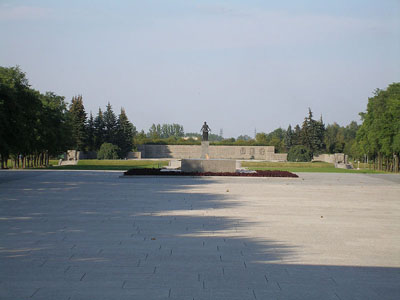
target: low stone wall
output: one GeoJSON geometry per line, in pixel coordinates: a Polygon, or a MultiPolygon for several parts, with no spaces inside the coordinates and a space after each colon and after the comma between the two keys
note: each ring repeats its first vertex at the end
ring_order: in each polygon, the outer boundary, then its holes
{"type": "MultiPolygon", "coordinates": [[[[273,161],[287,161],[287,153],[282,153],[276,154],[275,152],[274,146],[211,146],[208,147],[208,154],[210,159],[240,159],[247,160],[251,159],[273,161]]],[[[200,145],[139,145],[137,150],[141,152],[141,158],[172,158],[181,159],[200,158],[202,154],[202,149],[200,145]]]]}
{"type": "Polygon", "coordinates": [[[70,161],[78,160],[83,159],[96,159],[97,157],[97,152],[93,151],[83,151],[71,150],[67,150],[67,152],[65,155],[65,160],[70,161]]]}
{"type": "Polygon", "coordinates": [[[127,157],[125,158],[130,159],[139,159],[143,158],[141,156],[141,152],[128,152],[127,155],[127,157]]]}
{"type": "Polygon", "coordinates": [[[331,163],[335,164],[340,163],[344,163],[345,165],[348,161],[348,156],[343,153],[337,153],[333,154],[322,154],[315,156],[314,156],[312,161],[318,161],[331,163]]]}

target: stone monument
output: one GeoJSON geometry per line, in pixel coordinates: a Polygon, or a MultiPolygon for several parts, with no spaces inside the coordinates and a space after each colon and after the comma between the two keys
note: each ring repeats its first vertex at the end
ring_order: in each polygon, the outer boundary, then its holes
{"type": "Polygon", "coordinates": [[[201,129],[202,134],[201,151],[201,155],[200,159],[182,159],[181,164],[181,168],[182,172],[215,172],[213,173],[226,172],[232,173],[236,172],[236,160],[220,159],[210,159],[209,152],[209,148],[208,133],[212,131],[205,121],[201,129]]]}
{"type": "Polygon", "coordinates": [[[201,159],[209,159],[209,148],[208,133],[212,131],[211,130],[207,123],[205,121],[201,129],[202,134],[201,151],[201,159]]]}

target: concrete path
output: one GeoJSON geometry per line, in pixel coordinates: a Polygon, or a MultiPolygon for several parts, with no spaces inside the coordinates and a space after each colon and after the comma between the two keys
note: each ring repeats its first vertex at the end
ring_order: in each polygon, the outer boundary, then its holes
{"type": "Polygon", "coordinates": [[[328,174],[302,173],[299,179],[213,177],[209,178],[140,177],[136,178],[119,178],[120,172],[26,171],[1,171],[0,176],[0,299],[239,299],[363,299],[400,299],[400,176],[394,175],[328,174]]]}

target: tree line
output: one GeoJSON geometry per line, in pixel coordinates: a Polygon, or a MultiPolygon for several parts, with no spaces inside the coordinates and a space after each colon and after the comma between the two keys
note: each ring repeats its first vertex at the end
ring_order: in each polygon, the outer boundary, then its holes
{"type": "Polygon", "coordinates": [[[128,119],[124,110],[116,117],[109,102],[103,114],[100,108],[95,118],[90,114],[88,119],[83,104],[82,96],[73,97],[70,105],[66,102],[64,97],[51,92],[42,93],[31,88],[24,72],[18,67],[0,67],[0,158],[1,168],[6,168],[10,159],[14,168],[18,168],[48,166],[50,157],[56,157],[69,149],[89,151],[99,151],[102,145],[112,144],[119,157],[124,157],[126,153],[132,150],[134,136],[137,130],[128,119]]]}
{"type": "Polygon", "coordinates": [[[101,154],[104,152],[111,153],[113,158],[124,158],[128,152],[132,151],[133,145],[133,140],[136,133],[136,128],[129,120],[124,109],[122,107],[118,118],[115,114],[110,103],[108,103],[103,113],[100,107],[95,118],[92,113],[87,118],[81,94],[72,98],[71,104],[68,112],[71,120],[72,149],[83,151],[97,151],[101,153],[99,158],[103,158],[101,154]]]}
{"type": "MultiPolygon", "coordinates": [[[[96,151],[99,158],[123,158],[139,144],[201,144],[201,133],[185,133],[183,126],[179,124],[153,124],[146,133],[143,129],[139,133],[129,120],[123,107],[117,117],[109,102],[104,110],[100,108],[95,116],[86,113],[81,95],[73,97],[70,104],[66,102],[64,97],[51,92],[41,93],[31,88],[24,72],[18,67],[0,67],[0,149],[1,167],[5,169],[10,158],[14,167],[34,167],[48,165],[50,157],[56,157],[69,149],[85,151],[96,151]]],[[[255,145],[274,146],[278,153],[287,152],[289,161],[310,161],[314,155],[325,153],[344,153],[356,160],[367,162],[380,170],[399,171],[400,136],[400,83],[393,83],[385,90],[376,89],[373,97],[369,98],[366,112],[360,113],[362,124],[353,121],[345,127],[336,123],[325,125],[321,116],[317,121],[310,108],[303,122],[294,126],[289,125],[287,129],[278,128],[269,133],[259,132],[253,138],[247,135],[241,135],[236,138],[222,138],[222,128],[219,135],[210,133],[209,138],[212,145],[255,145]]]]}

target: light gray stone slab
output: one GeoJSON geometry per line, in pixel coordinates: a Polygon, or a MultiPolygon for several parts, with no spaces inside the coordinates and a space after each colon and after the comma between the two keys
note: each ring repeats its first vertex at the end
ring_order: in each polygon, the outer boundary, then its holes
{"type": "Polygon", "coordinates": [[[266,178],[138,178],[123,181],[118,172],[22,171],[0,171],[0,299],[291,299],[398,299],[400,292],[400,242],[397,235],[400,230],[399,175],[325,174],[300,174],[300,179],[266,178]]]}
{"type": "Polygon", "coordinates": [[[236,160],[211,159],[181,159],[181,168],[182,172],[214,172],[212,173],[227,172],[234,173],[236,170],[236,160]]]}

